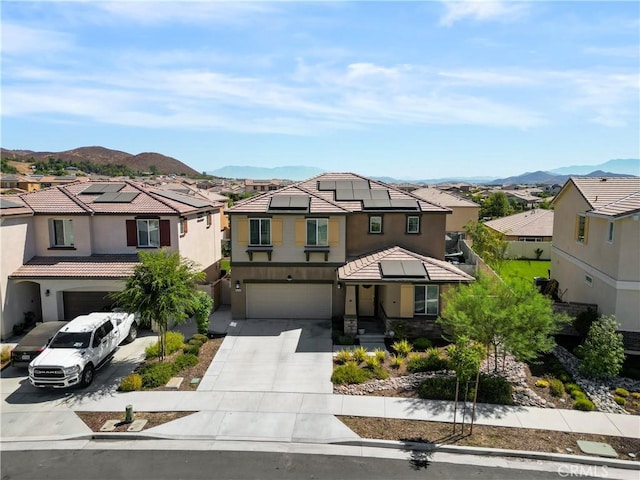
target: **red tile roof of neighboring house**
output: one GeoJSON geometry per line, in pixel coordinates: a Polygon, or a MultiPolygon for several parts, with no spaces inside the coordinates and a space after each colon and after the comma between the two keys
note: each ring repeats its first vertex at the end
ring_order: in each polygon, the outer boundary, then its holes
{"type": "Polygon", "coordinates": [[[125,278],[131,275],[134,269],[140,262],[137,254],[122,254],[120,255],[94,255],[87,257],[34,257],[10,275],[10,278],[111,278],[118,279],[125,278]]]}
{"type": "Polygon", "coordinates": [[[535,209],[485,222],[486,226],[506,235],[513,236],[523,236],[552,237],[553,233],[553,224],[554,214],[553,210],[535,209]]]}
{"type": "Polygon", "coordinates": [[[89,181],[57,186],[18,195],[35,214],[61,213],[70,214],[184,214],[208,208],[220,208],[222,204],[208,199],[201,195],[184,195],[177,192],[172,193],[172,199],[161,195],[162,190],[127,181],[110,182],[100,181],[89,181]],[[129,193],[135,197],[128,201],[114,202],[99,202],[103,194],[97,193],[83,193],[93,185],[119,185],[123,187],[116,193],[129,193]],[[194,200],[197,200],[199,206],[194,206],[194,200]]]}
{"type": "Polygon", "coordinates": [[[0,203],[0,216],[4,217],[15,216],[33,215],[33,211],[28,207],[18,195],[2,195],[0,203]]]}
{"type": "Polygon", "coordinates": [[[321,181],[327,181],[342,180],[367,182],[370,190],[387,190],[390,200],[412,200],[416,201],[422,212],[436,212],[451,213],[449,209],[424,200],[416,196],[386,184],[351,173],[326,173],[298,183],[273,191],[268,192],[239,202],[226,211],[230,213],[262,213],[268,211],[271,198],[275,196],[288,195],[308,195],[311,200],[309,213],[341,213],[358,212],[363,210],[363,203],[359,200],[337,200],[335,190],[320,190],[317,185],[321,181]]]}
{"type": "MultiPolygon", "coordinates": [[[[400,247],[393,247],[362,256],[347,262],[344,266],[339,267],[338,272],[339,281],[376,282],[387,282],[391,280],[383,276],[379,265],[381,261],[391,260],[400,261],[420,261],[426,270],[427,278],[420,281],[439,282],[471,282],[474,278],[448,262],[420,255],[400,247]]],[[[416,278],[396,278],[393,280],[405,282],[410,281],[415,282],[416,278]]]]}

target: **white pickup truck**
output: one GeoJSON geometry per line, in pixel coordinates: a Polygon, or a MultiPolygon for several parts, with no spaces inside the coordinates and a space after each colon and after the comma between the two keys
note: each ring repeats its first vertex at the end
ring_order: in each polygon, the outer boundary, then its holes
{"type": "Polygon", "coordinates": [[[124,312],[97,312],[77,317],[60,329],[43,350],[29,365],[29,380],[32,386],[62,388],[78,385],[85,387],[92,383],[95,372],[111,358],[120,344],[131,342],[136,338],[138,325],[137,315],[124,312]]]}

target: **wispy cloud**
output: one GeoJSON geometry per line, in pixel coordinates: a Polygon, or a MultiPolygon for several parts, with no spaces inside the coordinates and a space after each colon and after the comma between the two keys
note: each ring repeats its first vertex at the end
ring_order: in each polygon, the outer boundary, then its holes
{"type": "Polygon", "coordinates": [[[67,49],[73,46],[73,37],[68,34],[48,29],[40,28],[35,28],[9,23],[2,23],[2,42],[0,42],[0,50],[4,54],[19,55],[50,52],[58,51],[67,49]]]}
{"type": "Polygon", "coordinates": [[[588,47],[583,50],[585,54],[595,55],[611,57],[634,58],[640,58],[640,50],[637,45],[628,45],[630,46],[606,47],[588,47]]]}
{"type": "Polygon", "coordinates": [[[451,26],[458,21],[470,19],[477,21],[513,21],[522,17],[529,9],[529,5],[518,2],[508,2],[500,0],[476,0],[464,1],[448,0],[443,2],[445,10],[440,19],[440,25],[447,26],[451,26]]]}

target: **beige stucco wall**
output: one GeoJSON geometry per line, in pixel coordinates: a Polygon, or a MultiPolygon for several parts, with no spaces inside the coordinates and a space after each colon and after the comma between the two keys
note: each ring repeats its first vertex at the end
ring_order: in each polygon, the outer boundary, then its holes
{"type": "Polygon", "coordinates": [[[361,255],[385,248],[391,247],[396,245],[417,253],[439,259],[444,259],[445,247],[445,231],[446,213],[421,214],[420,234],[406,234],[407,213],[360,213],[349,215],[347,219],[347,249],[348,255],[361,255]],[[383,232],[379,234],[369,234],[369,217],[378,215],[383,217],[383,232]]]}
{"type": "MultiPolygon", "coordinates": [[[[280,215],[272,218],[282,222],[282,242],[278,245],[274,244],[270,263],[307,263],[304,246],[296,245],[295,236],[296,221],[303,220],[307,217],[300,215],[280,215]]],[[[337,223],[338,227],[338,244],[330,246],[328,258],[325,262],[324,253],[315,252],[310,254],[309,262],[318,263],[343,263],[345,259],[345,228],[346,222],[344,216],[333,216],[329,218],[330,228],[337,223]]],[[[250,258],[247,252],[247,245],[239,242],[238,222],[248,220],[248,216],[234,215],[230,217],[232,222],[231,235],[231,256],[232,262],[251,262],[250,258]]],[[[252,262],[268,262],[266,253],[254,253],[252,262]]],[[[330,236],[334,234],[330,232],[330,236]]]]}
{"type": "Polygon", "coordinates": [[[480,208],[479,206],[475,207],[476,206],[462,207],[457,206],[455,207],[449,207],[453,213],[446,216],[446,232],[465,232],[464,226],[471,221],[478,221],[478,217],[480,208]]]}
{"type": "Polygon", "coordinates": [[[255,281],[286,282],[289,274],[292,278],[292,282],[298,283],[313,282],[329,282],[333,283],[331,303],[334,315],[342,314],[344,309],[344,302],[345,288],[338,289],[336,285],[336,266],[329,266],[325,267],[319,266],[308,267],[303,265],[269,266],[233,266],[231,273],[231,304],[232,318],[241,319],[246,318],[246,293],[245,282],[255,281]],[[235,285],[238,280],[242,288],[240,292],[235,292],[235,285]]]}
{"type": "Polygon", "coordinates": [[[221,240],[220,217],[219,210],[211,214],[212,220],[211,225],[207,228],[205,215],[198,218],[197,215],[187,216],[188,225],[186,234],[178,237],[177,243],[181,256],[188,258],[197,263],[200,267],[206,271],[209,281],[215,280],[219,277],[219,273],[221,256],[221,240]]]}
{"type": "Polygon", "coordinates": [[[640,218],[636,220],[632,216],[616,221],[614,227],[614,246],[619,245],[619,251],[623,252],[618,258],[618,280],[640,282],[640,218]]]}
{"type": "Polygon", "coordinates": [[[36,252],[36,256],[86,256],[91,255],[91,232],[90,227],[91,217],[87,215],[38,215],[33,217],[34,221],[34,233],[36,252]],[[51,248],[51,239],[49,219],[68,220],[72,220],[73,224],[74,244],[74,249],[58,248],[51,248]]]}
{"type": "MultiPolygon", "coordinates": [[[[134,246],[127,246],[126,221],[135,219],[135,216],[117,215],[101,215],[93,217],[91,225],[91,235],[93,243],[93,254],[129,254],[136,253],[139,249],[134,246]]],[[[170,220],[171,246],[165,248],[171,251],[178,251],[178,235],[177,216],[160,216],[160,220],[170,220]]]]}

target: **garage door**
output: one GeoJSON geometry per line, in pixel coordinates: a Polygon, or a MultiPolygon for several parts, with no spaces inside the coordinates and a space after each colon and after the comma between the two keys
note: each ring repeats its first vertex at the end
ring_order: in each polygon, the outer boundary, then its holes
{"type": "Polygon", "coordinates": [[[63,292],[64,312],[65,320],[71,320],[77,316],[93,312],[110,311],[114,301],[108,298],[110,292],[100,291],[102,292],[93,291],[88,292],[63,292]]]}
{"type": "Polygon", "coordinates": [[[247,284],[247,318],[307,318],[311,319],[324,318],[331,318],[331,302],[332,286],[328,284],[247,284]]]}

